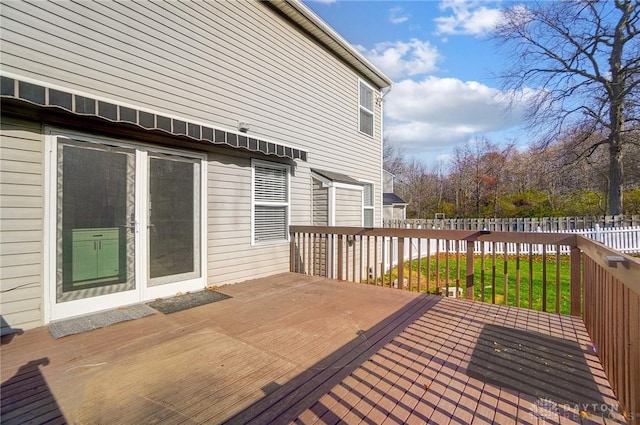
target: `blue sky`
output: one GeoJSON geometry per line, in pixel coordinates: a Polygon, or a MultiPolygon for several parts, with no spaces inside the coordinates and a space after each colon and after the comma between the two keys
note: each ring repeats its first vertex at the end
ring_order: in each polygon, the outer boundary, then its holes
{"type": "Polygon", "coordinates": [[[518,145],[526,145],[529,141],[523,140],[522,93],[502,92],[496,74],[507,66],[506,56],[487,36],[488,32],[500,19],[501,2],[464,0],[420,1],[308,1],[304,3],[354,46],[368,59],[395,81],[394,85],[385,99],[385,138],[397,146],[406,156],[421,160],[430,166],[439,161],[446,162],[456,146],[462,146],[477,138],[483,137],[500,144],[514,140],[518,145]],[[513,99],[515,107],[508,112],[506,105],[513,99]]]}

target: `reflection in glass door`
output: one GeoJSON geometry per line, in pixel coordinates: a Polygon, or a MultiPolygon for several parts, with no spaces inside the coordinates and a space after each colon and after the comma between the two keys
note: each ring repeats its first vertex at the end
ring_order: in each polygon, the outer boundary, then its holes
{"type": "Polygon", "coordinates": [[[57,164],[56,253],[56,302],[64,302],[135,289],[134,234],[135,204],[135,168],[136,152],[131,149],[68,140],[58,144],[57,164]]]}
{"type": "Polygon", "coordinates": [[[200,195],[200,164],[198,160],[170,155],[155,154],[149,154],[148,165],[148,255],[149,287],[200,277],[200,210],[201,206],[200,195]]]}

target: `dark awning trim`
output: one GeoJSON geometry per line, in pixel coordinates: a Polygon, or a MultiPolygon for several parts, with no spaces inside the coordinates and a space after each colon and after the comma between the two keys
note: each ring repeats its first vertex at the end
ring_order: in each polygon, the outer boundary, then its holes
{"type": "Polygon", "coordinates": [[[127,107],[23,81],[1,76],[0,81],[0,97],[5,98],[11,98],[21,100],[44,107],[59,108],[78,115],[85,115],[97,117],[113,122],[133,124],[147,130],[160,130],[175,136],[188,137],[195,140],[214,144],[218,144],[279,157],[307,161],[307,155],[306,151],[251,137],[203,125],[127,107]]]}

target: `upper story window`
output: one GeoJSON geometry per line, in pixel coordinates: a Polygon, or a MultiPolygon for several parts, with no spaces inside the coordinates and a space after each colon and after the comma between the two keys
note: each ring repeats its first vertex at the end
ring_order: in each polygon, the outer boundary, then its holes
{"type": "Polygon", "coordinates": [[[374,227],[374,185],[371,183],[364,183],[363,198],[363,226],[369,228],[374,227]]]}
{"type": "Polygon", "coordinates": [[[289,166],[282,164],[253,160],[253,175],[252,184],[253,206],[253,221],[252,231],[254,243],[275,242],[288,241],[289,207],[289,166]]]}
{"type": "Polygon", "coordinates": [[[360,131],[372,137],[374,133],[374,90],[362,81],[360,81],[359,86],[359,131],[360,131]]]}

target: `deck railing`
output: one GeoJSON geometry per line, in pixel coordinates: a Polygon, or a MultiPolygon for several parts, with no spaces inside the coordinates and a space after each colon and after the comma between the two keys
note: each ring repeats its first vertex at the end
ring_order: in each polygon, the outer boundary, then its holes
{"type": "Polygon", "coordinates": [[[473,300],[521,307],[582,317],[621,406],[629,419],[640,416],[640,260],[614,251],[599,243],[575,234],[384,228],[371,229],[348,227],[291,226],[291,271],[311,275],[407,290],[453,296],[473,300]]]}

